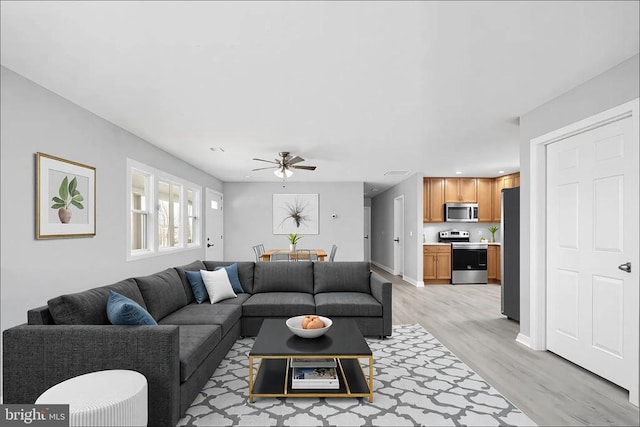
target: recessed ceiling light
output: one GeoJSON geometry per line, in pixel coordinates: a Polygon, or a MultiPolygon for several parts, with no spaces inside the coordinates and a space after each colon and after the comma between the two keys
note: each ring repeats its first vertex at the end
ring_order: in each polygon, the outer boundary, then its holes
{"type": "Polygon", "coordinates": [[[210,150],[216,152],[225,152],[225,150],[221,147],[210,147],[210,150]]]}
{"type": "Polygon", "coordinates": [[[504,170],[501,170],[497,172],[501,174],[504,173],[506,172],[504,170]]]}
{"type": "Polygon", "coordinates": [[[371,190],[371,192],[375,192],[379,191],[378,188],[371,188],[370,192],[371,190]]]}
{"type": "Polygon", "coordinates": [[[456,171],[455,174],[458,175],[462,174],[462,171],[456,171]]]}
{"type": "Polygon", "coordinates": [[[252,178],[253,175],[244,175],[246,176],[243,178],[248,179],[252,178]]]}

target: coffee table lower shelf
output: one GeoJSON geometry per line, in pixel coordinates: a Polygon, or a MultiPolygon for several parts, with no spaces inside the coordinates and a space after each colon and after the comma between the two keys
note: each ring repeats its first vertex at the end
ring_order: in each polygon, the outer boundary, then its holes
{"type": "Polygon", "coordinates": [[[265,358],[255,357],[261,359],[254,380],[253,369],[254,357],[250,356],[249,365],[250,372],[249,385],[249,402],[253,402],[254,397],[368,397],[370,402],[373,402],[373,357],[369,356],[362,357],[369,360],[369,375],[367,380],[358,358],[344,358],[336,357],[339,362],[338,366],[340,387],[336,389],[292,389],[292,375],[288,372],[290,358],[265,358]]]}

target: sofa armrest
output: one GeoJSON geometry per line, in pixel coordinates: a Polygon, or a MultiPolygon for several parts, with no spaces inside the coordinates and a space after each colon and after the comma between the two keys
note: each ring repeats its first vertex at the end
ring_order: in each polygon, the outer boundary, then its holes
{"type": "Polygon", "coordinates": [[[382,304],[383,314],[383,326],[384,336],[391,336],[392,332],[392,287],[391,283],[375,272],[371,272],[370,279],[370,283],[372,296],[382,304]]]}
{"type": "Polygon", "coordinates": [[[149,425],[176,425],[180,415],[179,328],[175,326],[125,326],[103,325],[22,325],[3,331],[3,393],[4,403],[33,403],[47,389],[69,378],[94,371],[114,369],[125,369],[138,371],[145,376],[148,382],[149,408],[149,425]]]}

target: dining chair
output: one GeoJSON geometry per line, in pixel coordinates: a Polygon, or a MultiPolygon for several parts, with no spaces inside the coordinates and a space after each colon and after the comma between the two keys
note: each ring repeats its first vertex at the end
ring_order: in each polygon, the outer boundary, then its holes
{"type": "Polygon", "coordinates": [[[334,261],[336,252],[337,250],[337,245],[334,244],[331,249],[329,257],[329,261],[332,262],[334,261]]]}
{"type": "Polygon", "coordinates": [[[291,259],[290,254],[288,253],[275,253],[270,255],[270,261],[290,261],[291,259]]]}
{"type": "Polygon", "coordinates": [[[261,257],[264,252],[265,252],[263,244],[257,244],[259,245],[252,246],[252,248],[255,254],[256,258],[256,262],[257,262],[261,261],[261,257]]]}
{"type": "Polygon", "coordinates": [[[317,261],[318,257],[316,251],[314,251],[307,249],[301,249],[296,251],[295,261],[317,261]]]}

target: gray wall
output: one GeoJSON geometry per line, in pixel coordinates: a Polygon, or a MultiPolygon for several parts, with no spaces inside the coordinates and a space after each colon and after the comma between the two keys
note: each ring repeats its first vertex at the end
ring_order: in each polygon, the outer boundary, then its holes
{"type": "Polygon", "coordinates": [[[403,277],[414,284],[422,283],[423,255],[422,249],[423,231],[423,174],[414,174],[402,182],[374,197],[371,202],[372,210],[371,254],[372,262],[392,272],[394,266],[393,237],[394,226],[393,222],[394,210],[394,198],[404,194],[404,268],[403,277]]]}
{"type": "Polygon", "coordinates": [[[527,243],[530,230],[531,215],[540,215],[541,210],[545,209],[544,203],[537,202],[532,206],[530,202],[530,167],[531,147],[530,140],[554,130],[586,118],[639,97],[640,93],[639,74],[640,76],[639,56],[635,55],[622,63],[564,94],[522,116],[520,120],[521,216],[521,264],[520,279],[521,283],[520,298],[520,334],[530,337],[530,285],[529,281],[530,269],[531,249],[527,243]]]}
{"type": "Polygon", "coordinates": [[[338,245],[335,261],[362,261],[364,257],[363,231],[364,223],[364,186],[362,182],[333,182],[329,183],[319,182],[286,182],[284,189],[282,183],[224,183],[224,256],[225,260],[244,261],[252,261],[256,259],[251,247],[262,242],[266,249],[277,248],[288,248],[289,242],[286,235],[274,235],[272,220],[272,194],[318,194],[319,214],[319,235],[305,235],[298,244],[298,249],[311,248],[321,248],[329,253],[332,244],[338,245]],[[330,216],[334,213],[338,216],[334,219],[330,216]]]}
{"type": "Polygon", "coordinates": [[[27,309],[47,304],[47,300],[60,294],[74,292],[115,282],[133,276],[150,274],[168,267],[179,265],[204,257],[204,248],[127,262],[126,257],[128,247],[126,239],[127,210],[126,158],[129,157],[200,185],[222,190],[222,182],[159,149],[139,138],[3,67],[1,71],[1,213],[1,328],[5,329],[26,322],[27,309]],[[91,238],[36,240],[35,235],[35,154],[39,151],[96,167],[97,201],[96,237],[91,238]]]}

